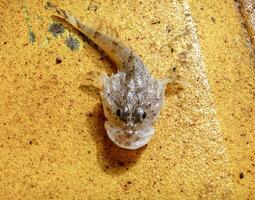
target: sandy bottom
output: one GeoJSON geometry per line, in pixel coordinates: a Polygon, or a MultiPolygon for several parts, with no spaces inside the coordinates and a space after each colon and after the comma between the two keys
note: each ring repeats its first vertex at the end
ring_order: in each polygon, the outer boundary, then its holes
{"type": "Polygon", "coordinates": [[[121,39],[139,54],[154,77],[163,78],[178,75],[179,82],[168,86],[164,106],[159,119],[155,125],[156,134],[148,145],[138,150],[132,151],[119,148],[110,141],[104,129],[104,117],[99,92],[98,84],[95,80],[95,74],[104,71],[110,75],[116,71],[115,67],[81,35],[69,25],[51,16],[55,12],[47,6],[47,1],[14,1],[10,2],[1,0],[0,5],[1,32],[0,65],[0,111],[0,199],[229,199],[255,199],[254,151],[255,131],[254,127],[255,115],[254,89],[255,85],[254,59],[248,38],[241,24],[239,12],[231,0],[213,3],[193,1],[138,1],[134,0],[124,1],[99,0],[91,1],[53,1],[60,7],[71,12],[75,16],[93,27],[97,27],[100,21],[117,29],[121,39]]]}

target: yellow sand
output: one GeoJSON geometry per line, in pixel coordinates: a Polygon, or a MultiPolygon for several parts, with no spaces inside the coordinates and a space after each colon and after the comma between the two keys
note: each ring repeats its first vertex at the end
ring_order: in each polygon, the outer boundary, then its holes
{"type": "Polygon", "coordinates": [[[68,24],[64,33],[55,39],[48,31],[48,27],[54,20],[50,17],[54,12],[45,8],[46,1],[14,1],[10,2],[2,0],[0,4],[1,28],[0,40],[1,44],[0,55],[1,72],[0,105],[0,199],[248,199],[254,199],[254,137],[254,90],[255,86],[254,59],[236,8],[231,0],[223,2],[173,1],[113,1],[109,0],[85,1],[54,1],[58,5],[92,26],[96,26],[98,20],[102,20],[116,27],[123,41],[135,49],[141,56],[153,75],[159,79],[177,74],[181,83],[168,86],[166,94],[166,100],[159,119],[155,125],[156,133],[152,140],[147,146],[136,151],[131,151],[118,148],[108,139],[103,126],[104,120],[97,84],[90,80],[96,72],[104,71],[110,74],[115,71],[113,65],[85,41],[68,24]],[[73,52],[67,47],[65,41],[70,34],[80,42],[80,48],[73,52]],[[28,41],[28,31],[34,31],[35,39],[33,44],[28,41]],[[194,24],[193,16],[198,25],[198,35],[194,24]],[[56,64],[56,58],[61,59],[62,63],[56,64]],[[197,40],[201,42],[202,54],[197,40]],[[192,16],[189,12],[189,5],[192,9],[192,16]],[[244,176],[239,178],[241,171],[244,176]]]}
{"type": "Polygon", "coordinates": [[[191,0],[193,16],[198,24],[198,32],[204,58],[208,74],[209,81],[212,89],[212,93],[217,112],[217,117],[221,125],[221,132],[224,137],[225,143],[229,153],[230,162],[233,168],[231,175],[234,183],[234,199],[255,199],[255,148],[254,146],[255,138],[255,65],[254,56],[251,49],[248,36],[242,26],[240,20],[240,15],[233,1],[218,1],[214,3],[207,1],[200,2],[191,0]],[[211,17],[215,17],[215,23],[212,22],[211,17]],[[242,178],[242,172],[245,176],[240,180],[240,174],[242,178]]]}
{"type": "Polygon", "coordinates": [[[255,1],[253,0],[239,0],[237,5],[240,10],[241,16],[243,17],[244,27],[249,35],[254,48],[255,48],[255,8],[255,1]]]}

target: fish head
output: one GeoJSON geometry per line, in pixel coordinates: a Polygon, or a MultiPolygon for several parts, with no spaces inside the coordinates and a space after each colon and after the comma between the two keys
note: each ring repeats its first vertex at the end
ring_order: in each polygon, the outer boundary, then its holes
{"type": "Polygon", "coordinates": [[[137,149],[148,143],[154,134],[154,129],[153,124],[159,115],[163,103],[165,87],[166,83],[164,81],[156,80],[151,77],[147,77],[147,79],[144,83],[140,83],[129,81],[127,84],[125,77],[127,74],[120,72],[110,77],[106,77],[103,82],[103,86],[101,94],[104,112],[107,119],[105,123],[105,128],[109,137],[114,143],[123,148],[130,149],[137,149]]]}

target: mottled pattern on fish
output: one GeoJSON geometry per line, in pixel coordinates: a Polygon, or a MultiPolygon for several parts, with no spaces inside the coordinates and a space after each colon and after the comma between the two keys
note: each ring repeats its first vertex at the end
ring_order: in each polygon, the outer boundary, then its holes
{"type": "Polygon", "coordinates": [[[133,50],[118,39],[112,36],[105,34],[82,23],[73,16],[67,12],[54,6],[59,15],[65,19],[69,23],[79,30],[103,50],[118,67],[118,73],[115,74],[109,77],[106,75],[102,75],[102,87],[101,94],[104,111],[107,120],[105,123],[105,128],[109,137],[114,143],[123,148],[130,149],[136,149],[143,146],[149,142],[154,133],[153,124],[159,114],[164,98],[165,86],[168,80],[157,80],[152,77],[143,63],[141,59],[133,50]]]}

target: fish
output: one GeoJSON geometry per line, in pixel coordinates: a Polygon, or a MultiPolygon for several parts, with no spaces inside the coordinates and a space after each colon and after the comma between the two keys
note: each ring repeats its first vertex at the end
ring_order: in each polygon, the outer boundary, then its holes
{"type": "Polygon", "coordinates": [[[117,72],[109,77],[105,72],[100,76],[101,86],[101,97],[104,114],[106,118],[104,125],[107,134],[111,141],[120,147],[126,149],[134,150],[145,146],[151,139],[155,132],[154,125],[155,122],[159,116],[162,106],[164,102],[166,85],[171,81],[167,78],[161,79],[155,79],[150,73],[139,55],[130,47],[125,44],[118,38],[111,35],[108,35],[97,29],[92,28],[79,20],[68,12],[55,6],[54,8],[58,14],[57,16],[62,18],[86,36],[109,56],[110,60],[114,62],[117,68],[117,72]]]}

